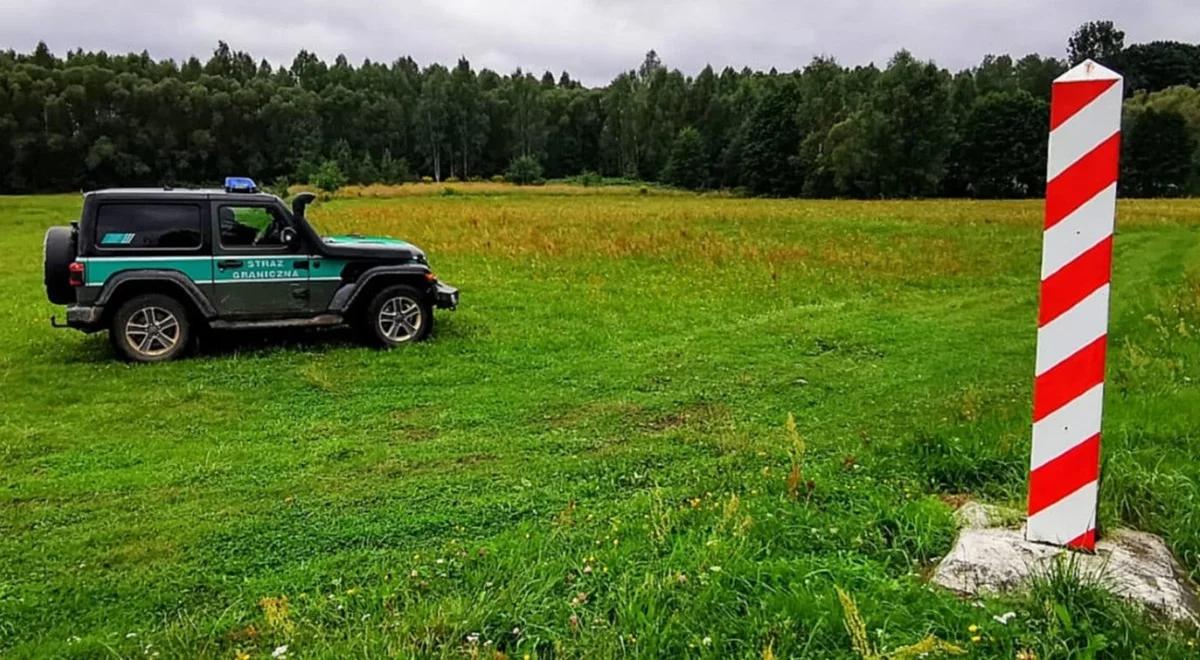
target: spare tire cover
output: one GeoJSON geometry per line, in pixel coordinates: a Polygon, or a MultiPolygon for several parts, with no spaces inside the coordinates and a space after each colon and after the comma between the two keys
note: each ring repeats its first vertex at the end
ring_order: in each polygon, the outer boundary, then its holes
{"type": "Polygon", "coordinates": [[[76,259],[76,241],[74,229],[70,227],[55,226],[46,231],[44,246],[44,283],[49,300],[56,304],[68,304],[74,302],[76,298],[75,288],[69,284],[69,265],[76,259]]]}

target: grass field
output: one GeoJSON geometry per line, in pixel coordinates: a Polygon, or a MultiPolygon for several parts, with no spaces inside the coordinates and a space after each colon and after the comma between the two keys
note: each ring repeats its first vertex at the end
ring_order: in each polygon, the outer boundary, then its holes
{"type": "MultiPolygon", "coordinates": [[[[855,654],[838,587],[857,603],[867,644],[884,653],[934,635],[978,657],[1195,657],[1196,631],[1162,624],[1058,573],[1025,594],[971,602],[927,585],[927,572],[954,540],[951,503],[965,496],[1022,507],[1027,460],[1041,230],[1039,202],[878,202],[747,200],[620,190],[509,192],[462,185],[445,194],[334,199],[311,210],[319,227],[403,236],[426,248],[439,275],[464,291],[460,311],[440,314],[433,341],[388,353],[359,348],[339,333],[219,336],[192,359],[149,367],[115,362],[103,337],[50,329],[39,268],[42,233],[79,213],[79,195],[0,199],[0,656],[267,657],[286,644],[286,657],[849,657],[855,654]]],[[[1101,521],[1162,533],[1193,577],[1200,575],[1200,212],[1195,201],[1120,202],[1106,407],[1101,521]]]]}

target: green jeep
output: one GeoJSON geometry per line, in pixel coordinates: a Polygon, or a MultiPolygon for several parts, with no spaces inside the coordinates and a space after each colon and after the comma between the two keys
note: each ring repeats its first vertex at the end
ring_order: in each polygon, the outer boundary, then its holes
{"type": "Polygon", "coordinates": [[[456,308],[459,291],[437,280],[422,250],[402,240],[354,235],[321,237],[305,220],[305,207],[315,199],[311,193],[300,193],[290,209],[277,197],[259,192],[249,179],[231,178],[223,190],[115,189],[87,193],[79,222],[48,229],[44,247],[45,287],[51,303],[67,305],[65,326],[52,317],[52,325],[90,332],[108,329],[112,345],[121,357],[145,363],[176,358],[193,346],[198,330],[351,325],[365,340],[385,348],[428,338],[433,326],[433,308],[456,308]]]}

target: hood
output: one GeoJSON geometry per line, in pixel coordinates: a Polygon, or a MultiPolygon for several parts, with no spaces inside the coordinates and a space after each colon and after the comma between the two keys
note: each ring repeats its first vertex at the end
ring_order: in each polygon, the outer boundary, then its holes
{"type": "Polygon", "coordinates": [[[368,236],[357,234],[338,235],[326,236],[321,239],[326,245],[341,251],[358,251],[369,252],[373,254],[386,253],[393,253],[398,256],[402,254],[410,254],[420,261],[425,261],[425,254],[420,248],[404,240],[382,236],[368,236]]]}

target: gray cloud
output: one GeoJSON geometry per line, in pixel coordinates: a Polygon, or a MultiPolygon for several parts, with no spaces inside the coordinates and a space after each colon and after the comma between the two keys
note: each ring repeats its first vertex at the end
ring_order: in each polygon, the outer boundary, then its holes
{"type": "Polygon", "coordinates": [[[243,1],[225,0],[159,0],[155,2],[60,0],[0,0],[0,47],[28,51],[41,39],[59,54],[76,47],[121,52],[148,50],[154,57],[208,57],[218,40],[276,64],[288,64],[301,47],[330,60],[341,52],[356,63],[365,58],[385,62],[409,54],[423,65],[436,61],[450,64],[465,55],[474,65],[508,73],[518,66],[536,72],[565,70],[589,84],[603,84],[622,71],[636,67],[647,50],[656,48],[665,63],[691,74],[706,65],[788,70],[804,66],[814,55],[832,55],[845,64],[883,63],[900,47],[954,70],[974,65],[987,53],[1063,55],[1068,35],[1086,20],[1111,19],[1126,31],[1128,43],[1164,39],[1200,42],[1200,14],[1193,0],[1098,0],[1056,4],[1042,0],[746,0],[739,2],[705,0],[527,0],[511,3],[470,0],[412,0],[405,2],[290,0],[243,1]]]}

